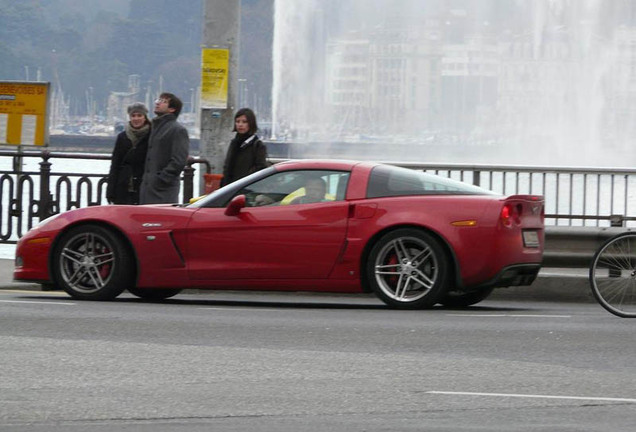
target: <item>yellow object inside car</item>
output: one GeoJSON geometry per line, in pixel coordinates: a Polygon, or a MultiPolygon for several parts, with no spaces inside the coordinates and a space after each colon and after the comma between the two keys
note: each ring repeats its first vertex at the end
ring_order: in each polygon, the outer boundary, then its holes
{"type": "MultiPolygon", "coordinates": [[[[294,191],[281,200],[280,205],[287,205],[291,203],[291,201],[298,197],[304,196],[306,192],[304,187],[303,187],[294,191]]],[[[326,195],[325,193],[325,200],[328,201],[334,201],[335,199],[335,195],[327,193],[326,195]]]]}
{"type": "MultiPolygon", "coordinates": [[[[305,196],[305,188],[303,187],[294,191],[283,198],[278,205],[288,205],[293,200],[298,197],[305,196]]],[[[332,194],[328,193],[324,195],[326,201],[335,201],[336,197],[332,194]]],[[[202,195],[200,196],[191,198],[189,201],[189,205],[203,198],[208,195],[202,195]]]]}

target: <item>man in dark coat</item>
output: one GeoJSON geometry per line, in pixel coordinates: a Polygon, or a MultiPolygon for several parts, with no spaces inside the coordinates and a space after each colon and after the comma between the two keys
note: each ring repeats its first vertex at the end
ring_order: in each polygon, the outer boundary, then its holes
{"type": "Polygon", "coordinates": [[[189,140],[187,130],[177,120],[182,107],[181,99],[170,93],[163,93],[155,102],[154,112],[157,116],[152,121],[152,126],[148,146],[145,169],[140,190],[140,204],[177,203],[180,187],[180,176],[185,166],[189,153],[189,140]]]}

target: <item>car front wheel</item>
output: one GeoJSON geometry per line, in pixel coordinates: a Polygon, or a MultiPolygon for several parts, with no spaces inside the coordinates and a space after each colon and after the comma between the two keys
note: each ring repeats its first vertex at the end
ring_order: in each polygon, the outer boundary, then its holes
{"type": "Polygon", "coordinates": [[[371,250],[367,264],[367,278],[376,294],[380,299],[390,306],[405,309],[414,309],[429,308],[435,305],[443,293],[448,277],[449,267],[447,258],[439,241],[429,234],[418,229],[397,229],[386,234],[375,244],[371,250]]]}
{"type": "Polygon", "coordinates": [[[108,229],[97,225],[83,225],[74,228],[62,235],[54,250],[51,262],[55,283],[74,298],[88,300],[109,300],[116,297],[133,283],[134,276],[133,259],[131,253],[124,243],[115,233],[108,229]]]}

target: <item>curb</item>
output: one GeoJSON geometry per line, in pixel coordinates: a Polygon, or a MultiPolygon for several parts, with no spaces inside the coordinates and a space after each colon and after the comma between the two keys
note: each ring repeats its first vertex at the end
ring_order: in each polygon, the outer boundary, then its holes
{"type": "MultiPolygon", "coordinates": [[[[596,303],[591,291],[587,277],[579,275],[569,275],[541,274],[531,286],[512,287],[495,289],[486,300],[515,301],[552,302],[596,303]]],[[[0,290],[18,290],[47,292],[38,284],[32,283],[12,282],[6,283],[0,282],[0,290]]],[[[209,290],[185,290],[184,292],[190,294],[200,294],[219,293],[224,291],[209,290]]],[[[263,295],[269,293],[265,291],[239,291],[244,294],[252,292],[263,295]]],[[[270,292],[280,295],[282,292],[270,292]]],[[[327,296],[335,293],[323,293],[327,296]]],[[[319,295],[322,293],[309,293],[319,295]]]]}

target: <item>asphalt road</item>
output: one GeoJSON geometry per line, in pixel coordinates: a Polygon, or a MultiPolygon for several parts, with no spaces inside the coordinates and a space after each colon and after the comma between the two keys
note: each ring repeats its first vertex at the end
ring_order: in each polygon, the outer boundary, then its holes
{"type": "Polygon", "coordinates": [[[164,303],[144,303],[126,294],[114,302],[78,302],[59,292],[0,291],[0,431],[319,431],[633,431],[636,424],[636,320],[616,318],[595,304],[503,301],[488,300],[467,310],[391,311],[373,297],[283,294],[226,293],[183,295],[164,303]]]}

